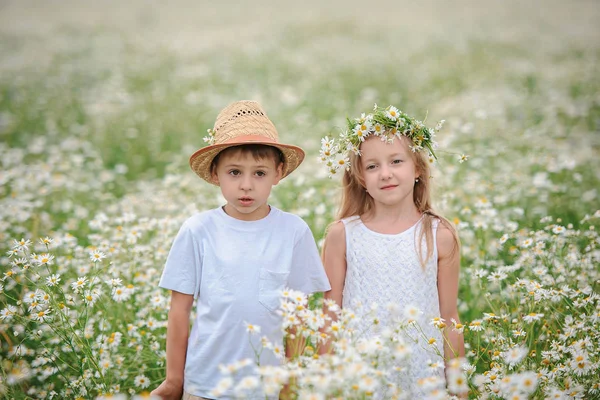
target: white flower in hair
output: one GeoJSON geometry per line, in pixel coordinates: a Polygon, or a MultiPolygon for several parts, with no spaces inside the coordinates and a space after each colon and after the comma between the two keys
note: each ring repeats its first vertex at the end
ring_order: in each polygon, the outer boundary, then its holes
{"type": "Polygon", "coordinates": [[[390,105],[386,111],[386,116],[393,121],[396,121],[400,114],[399,110],[395,107],[390,105]]]}
{"type": "Polygon", "coordinates": [[[363,122],[358,124],[354,127],[353,131],[357,138],[362,142],[364,141],[366,137],[369,133],[371,129],[371,127],[366,120],[363,122]]]}

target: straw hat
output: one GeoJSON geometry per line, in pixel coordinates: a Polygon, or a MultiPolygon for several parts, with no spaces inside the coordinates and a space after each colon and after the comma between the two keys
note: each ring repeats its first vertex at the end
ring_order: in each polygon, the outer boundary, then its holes
{"type": "Polygon", "coordinates": [[[212,178],[210,170],[213,159],[222,151],[229,147],[247,144],[261,144],[276,147],[281,151],[284,157],[283,173],[282,178],[287,176],[300,165],[304,158],[305,154],[303,150],[296,146],[279,143],[277,130],[260,105],[254,101],[238,101],[229,105],[218,114],[213,130],[215,140],[212,144],[197,151],[190,157],[190,165],[193,171],[204,180],[214,185],[218,185],[212,178]]]}

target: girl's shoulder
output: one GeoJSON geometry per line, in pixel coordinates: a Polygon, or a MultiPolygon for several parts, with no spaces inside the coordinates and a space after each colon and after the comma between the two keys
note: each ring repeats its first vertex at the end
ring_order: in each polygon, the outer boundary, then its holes
{"type": "Polygon", "coordinates": [[[430,212],[424,212],[421,217],[421,221],[429,220],[430,226],[434,227],[439,230],[440,229],[446,229],[455,230],[452,224],[449,220],[442,216],[436,213],[430,212]]]}
{"type": "Polygon", "coordinates": [[[326,237],[329,238],[336,238],[341,236],[345,236],[345,223],[346,225],[345,219],[341,219],[330,223],[326,229],[326,237]]]}
{"type": "Polygon", "coordinates": [[[346,218],[344,218],[336,222],[342,222],[343,225],[348,225],[354,222],[358,222],[360,220],[360,216],[356,215],[355,216],[351,216],[346,218]]]}
{"type": "Polygon", "coordinates": [[[436,234],[435,233],[437,243],[438,253],[441,257],[451,257],[459,251],[460,247],[460,242],[457,231],[450,221],[442,217],[436,216],[434,220],[437,225],[436,234]]]}
{"type": "Polygon", "coordinates": [[[328,249],[331,251],[344,253],[346,246],[346,232],[345,225],[342,219],[337,221],[333,222],[327,227],[325,238],[324,249],[323,248],[324,254],[328,249]]]}

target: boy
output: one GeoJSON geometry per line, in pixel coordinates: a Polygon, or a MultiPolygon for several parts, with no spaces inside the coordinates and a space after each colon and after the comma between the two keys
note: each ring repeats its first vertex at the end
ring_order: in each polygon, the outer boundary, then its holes
{"type": "MultiPolygon", "coordinates": [[[[306,223],[297,216],[278,210],[267,203],[272,187],[298,167],[304,158],[304,151],[298,147],[279,143],[277,131],[258,103],[250,101],[240,101],[227,106],[218,116],[213,130],[209,132],[209,145],[193,154],[190,159],[191,168],[205,181],[219,186],[227,203],[222,207],[194,215],[183,224],[171,248],[160,283],[161,287],[172,291],[171,304],[168,318],[166,379],[152,394],[168,399],[188,399],[211,399],[210,393],[222,377],[218,367],[248,358],[256,359],[252,347],[261,348],[256,335],[250,337],[246,330],[246,323],[261,326],[261,333],[275,343],[282,343],[281,318],[277,313],[281,290],[287,287],[309,293],[329,290],[330,286],[322,265],[314,239],[306,223]],[[189,318],[194,298],[197,300],[197,315],[189,334],[189,318]]],[[[270,350],[264,350],[260,356],[260,365],[275,365],[281,363],[270,350]]],[[[232,398],[229,392],[219,399],[232,398]]],[[[265,399],[264,394],[258,393],[256,398],[265,399]]]]}

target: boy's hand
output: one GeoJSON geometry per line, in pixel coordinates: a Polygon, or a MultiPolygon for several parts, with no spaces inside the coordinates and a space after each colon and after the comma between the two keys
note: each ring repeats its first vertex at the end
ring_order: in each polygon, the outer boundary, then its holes
{"type": "Polygon", "coordinates": [[[176,383],[172,381],[165,380],[155,389],[151,393],[152,396],[157,396],[164,400],[180,400],[183,395],[183,383],[176,383]]]}

